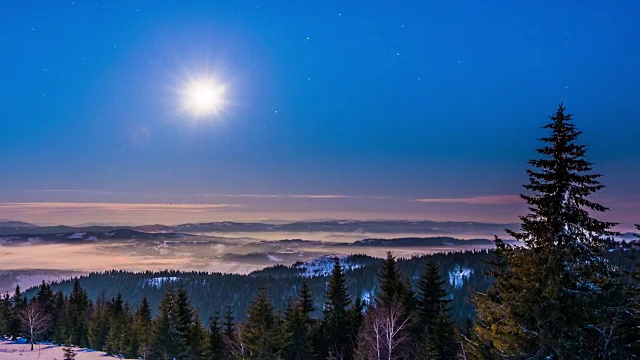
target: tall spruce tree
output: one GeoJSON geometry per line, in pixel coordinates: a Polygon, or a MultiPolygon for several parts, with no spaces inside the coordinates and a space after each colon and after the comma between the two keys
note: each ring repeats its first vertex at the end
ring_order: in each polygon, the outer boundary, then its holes
{"type": "Polygon", "coordinates": [[[81,287],[77,277],[74,281],[73,287],[66,306],[66,313],[64,317],[64,339],[71,339],[72,344],[83,347],[89,346],[88,335],[88,321],[91,304],[86,290],[81,287]]]}
{"type": "Polygon", "coordinates": [[[620,271],[610,264],[603,255],[611,243],[611,227],[615,224],[598,220],[591,214],[607,211],[607,208],[588,199],[589,195],[604,187],[598,180],[601,175],[591,173],[592,164],[585,159],[586,146],[576,143],[580,134],[572,122],[572,117],[561,104],[545,128],[551,134],[541,140],[546,144],[537,151],[542,157],[528,162],[533,168],[528,170],[529,183],[523,187],[531,193],[522,196],[528,205],[530,213],[522,217],[520,232],[508,231],[510,235],[523,243],[522,247],[508,246],[498,239],[496,245],[505,261],[504,268],[494,272],[495,280],[492,288],[486,294],[477,294],[475,301],[479,317],[476,329],[480,335],[494,347],[497,355],[503,358],[589,359],[594,358],[604,359],[625,358],[629,353],[628,344],[619,343],[617,335],[628,313],[629,300],[619,276],[620,271]]]}
{"type": "Polygon", "coordinates": [[[184,339],[178,328],[178,310],[175,292],[170,286],[160,304],[159,310],[159,314],[155,322],[154,329],[154,336],[151,348],[151,358],[156,359],[181,359],[185,357],[186,353],[186,347],[184,339]]]}
{"type": "Polygon", "coordinates": [[[66,312],[65,309],[66,303],[64,294],[59,290],[54,297],[54,307],[52,319],[52,325],[51,329],[52,337],[53,342],[57,344],[61,344],[65,342],[64,331],[64,316],[66,312]]]}
{"type": "Polygon", "coordinates": [[[10,298],[8,294],[5,294],[0,302],[0,334],[8,334],[9,325],[11,318],[12,311],[10,298]]]}
{"type": "Polygon", "coordinates": [[[188,294],[185,287],[180,287],[176,293],[177,318],[176,323],[178,332],[181,334],[185,345],[186,357],[188,359],[197,359],[201,357],[203,352],[202,343],[204,341],[203,336],[203,329],[200,321],[188,298],[188,294]]]}
{"type": "Polygon", "coordinates": [[[234,318],[232,309],[231,305],[227,305],[225,313],[224,322],[224,334],[227,339],[227,341],[231,342],[235,341],[235,329],[234,318]]]}
{"type": "Polygon", "coordinates": [[[141,357],[145,360],[149,354],[152,328],[152,318],[151,309],[147,297],[144,296],[133,318],[130,338],[128,344],[127,357],[141,357]]]}
{"type": "Polygon", "coordinates": [[[224,360],[228,358],[224,338],[223,332],[220,323],[220,319],[218,314],[214,314],[210,319],[210,321],[207,351],[207,359],[214,360],[224,360]]]}
{"type": "Polygon", "coordinates": [[[418,345],[417,354],[419,359],[455,359],[459,348],[456,328],[450,316],[450,302],[449,295],[444,288],[445,282],[442,278],[439,267],[432,258],[427,263],[418,283],[418,309],[415,324],[416,329],[414,339],[418,345]]]}
{"type": "Polygon", "coordinates": [[[346,281],[343,270],[338,257],[335,257],[333,269],[327,287],[327,291],[325,297],[325,303],[321,328],[322,328],[322,339],[324,343],[318,355],[324,358],[331,354],[336,357],[344,359],[351,359],[353,356],[353,341],[355,336],[352,332],[351,321],[348,310],[351,303],[351,299],[347,291],[346,281]]]}
{"type": "Polygon", "coordinates": [[[200,316],[196,313],[193,318],[193,322],[189,330],[189,337],[187,343],[188,349],[188,353],[186,359],[191,360],[196,360],[205,359],[205,357],[207,352],[208,334],[201,321],[200,316]]]}
{"type": "Polygon", "coordinates": [[[418,315],[417,319],[419,331],[425,335],[432,327],[441,311],[447,313],[450,311],[450,299],[444,287],[446,282],[442,279],[439,266],[431,259],[426,264],[423,272],[418,282],[418,299],[417,301],[418,315]]]}
{"type": "Polygon", "coordinates": [[[105,348],[107,353],[111,354],[120,355],[126,353],[130,332],[130,309],[125,305],[121,294],[119,292],[114,300],[111,301],[111,310],[109,313],[109,321],[110,325],[105,348]]]}
{"type": "Polygon", "coordinates": [[[310,317],[311,315],[316,309],[313,298],[307,279],[303,279],[300,290],[298,296],[297,302],[300,304],[302,312],[306,314],[310,317]]]}
{"type": "Polygon", "coordinates": [[[313,303],[311,293],[305,278],[296,300],[288,306],[285,316],[285,339],[283,353],[284,360],[309,360],[314,358],[311,331],[311,322],[310,315],[315,309],[313,303]]]}
{"type": "Polygon", "coordinates": [[[302,307],[300,303],[296,302],[289,304],[285,313],[284,328],[284,345],[282,353],[282,358],[286,360],[307,360],[312,358],[313,349],[310,336],[309,321],[308,315],[303,312],[302,307]]]}
{"type": "Polygon", "coordinates": [[[246,319],[241,328],[240,333],[240,341],[242,342],[244,350],[244,358],[252,360],[263,360],[276,359],[280,354],[282,346],[281,321],[280,317],[273,306],[264,288],[261,288],[253,301],[246,310],[246,319]]]}
{"type": "Polygon", "coordinates": [[[383,262],[380,274],[379,273],[380,292],[377,301],[378,305],[387,306],[391,306],[395,303],[402,305],[408,315],[415,307],[415,296],[407,279],[403,277],[397,266],[396,258],[388,251],[386,260],[383,262]]]}
{"type": "Polygon", "coordinates": [[[110,319],[110,307],[106,300],[102,296],[96,300],[93,309],[92,318],[89,324],[88,333],[89,344],[92,349],[99,350],[105,349],[108,334],[109,334],[111,320],[110,319]]]}
{"type": "Polygon", "coordinates": [[[11,316],[9,318],[9,334],[15,337],[21,336],[21,323],[19,313],[27,306],[26,302],[23,298],[23,294],[21,290],[19,285],[17,285],[14,292],[12,299],[11,316]]]}

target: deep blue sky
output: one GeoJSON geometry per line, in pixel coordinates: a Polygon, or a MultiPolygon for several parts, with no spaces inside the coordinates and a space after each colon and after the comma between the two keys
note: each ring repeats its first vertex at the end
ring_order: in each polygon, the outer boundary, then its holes
{"type": "MultiPolygon", "coordinates": [[[[0,4],[0,201],[6,203],[57,202],[80,203],[205,203],[230,205],[213,211],[189,210],[201,218],[252,218],[332,217],[469,219],[511,221],[518,213],[510,200],[441,200],[518,194],[525,180],[526,163],[544,132],[540,129],[560,101],[565,103],[590,146],[589,156],[609,187],[599,198],[614,209],[615,218],[629,223],[640,217],[640,195],[634,183],[640,176],[638,137],[640,133],[640,29],[638,1],[364,1],[73,1],[5,1],[0,4]],[[187,79],[207,75],[216,77],[227,87],[224,111],[207,119],[195,120],[180,110],[180,89],[187,79]],[[425,198],[439,200],[428,204],[412,201],[425,198]]],[[[48,223],[108,215],[77,210],[51,210],[43,203],[36,208],[3,204],[0,216],[48,223]]]]}

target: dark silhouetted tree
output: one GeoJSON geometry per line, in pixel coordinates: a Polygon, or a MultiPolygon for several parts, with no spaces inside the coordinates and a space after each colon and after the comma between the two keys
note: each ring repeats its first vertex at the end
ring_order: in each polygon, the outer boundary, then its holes
{"type": "Polygon", "coordinates": [[[498,240],[496,244],[505,259],[505,268],[494,273],[495,281],[491,290],[484,294],[478,293],[474,300],[478,309],[477,333],[494,347],[497,354],[505,358],[536,358],[559,359],[579,358],[620,359],[630,355],[629,345],[618,342],[621,325],[630,319],[629,298],[618,269],[603,256],[610,247],[613,223],[598,220],[592,215],[609,209],[588,199],[589,195],[603,188],[599,180],[600,175],[591,173],[592,164],[585,159],[586,146],[577,143],[580,132],[574,127],[571,114],[566,114],[564,106],[560,105],[548,124],[544,128],[550,132],[549,136],[542,139],[545,145],[537,150],[542,158],[529,161],[529,182],[525,187],[531,194],[521,196],[529,206],[529,214],[521,217],[520,232],[508,231],[510,235],[523,243],[522,247],[509,246],[498,240]]]}
{"type": "Polygon", "coordinates": [[[207,358],[211,360],[223,360],[228,358],[228,354],[224,339],[224,335],[220,323],[219,315],[215,314],[210,319],[207,353],[207,358]]]}
{"type": "Polygon", "coordinates": [[[151,355],[151,359],[161,359],[184,358],[186,354],[186,346],[183,337],[178,328],[178,309],[176,295],[172,288],[169,288],[166,293],[159,307],[159,314],[154,325],[154,338],[152,342],[151,355]]]}
{"type": "Polygon", "coordinates": [[[417,329],[415,338],[418,344],[418,358],[423,359],[454,359],[459,351],[457,332],[454,324],[450,317],[450,301],[449,296],[444,287],[446,283],[442,279],[439,266],[431,259],[427,263],[418,283],[418,309],[416,322],[415,324],[417,329]]]}
{"type": "Polygon", "coordinates": [[[283,360],[308,360],[313,358],[313,352],[309,314],[304,309],[302,291],[296,301],[290,304],[287,309],[285,314],[284,331],[284,347],[282,353],[283,360]]]}
{"type": "Polygon", "coordinates": [[[342,267],[339,258],[334,258],[334,266],[328,283],[323,314],[322,325],[323,348],[319,355],[323,358],[330,354],[340,359],[351,359],[353,355],[353,336],[352,332],[351,321],[348,310],[351,303],[351,299],[347,291],[346,281],[342,267]]]}
{"type": "Polygon", "coordinates": [[[275,310],[269,299],[265,289],[261,288],[253,301],[248,308],[246,314],[246,320],[242,325],[240,331],[240,340],[244,353],[244,359],[261,360],[274,359],[279,356],[282,347],[281,320],[279,315],[275,310]]]}
{"type": "Polygon", "coordinates": [[[86,291],[81,287],[78,279],[76,277],[66,308],[66,313],[64,317],[64,339],[71,339],[72,344],[83,347],[89,346],[88,335],[88,320],[91,304],[86,291]]]}

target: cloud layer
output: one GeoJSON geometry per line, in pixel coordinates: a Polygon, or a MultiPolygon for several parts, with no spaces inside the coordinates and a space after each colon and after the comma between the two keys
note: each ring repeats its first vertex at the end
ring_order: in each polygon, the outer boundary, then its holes
{"type": "Polygon", "coordinates": [[[461,198],[425,198],[413,200],[417,202],[430,203],[472,204],[473,205],[501,205],[518,204],[524,202],[519,195],[493,195],[491,196],[481,196],[461,198]]]}

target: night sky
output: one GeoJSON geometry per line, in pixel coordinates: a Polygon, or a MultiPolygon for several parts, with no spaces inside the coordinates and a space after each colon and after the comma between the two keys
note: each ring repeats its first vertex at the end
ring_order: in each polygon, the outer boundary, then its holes
{"type": "Polygon", "coordinates": [[[589,146],[588,156],[608,187],[596,198],[614,210],[606,217],[628,224],[640,221],[640,193],[636,184],[640,175],[640,45],[639,1],[545,1],[444,0],[422,1],[75,1],[2,1],[0,11],[0,217],[41,223],[122,222],[174,222],[211,220],[363,218],[461,220],[512,222],[525,210],[515,195],[522,191],[528,159],[534,157],[543,126],[560,102],[564,102],[589,146]],[[202,116],[184,108],[191,84],[207,80],[223,88],[216,111],[202,116]]]}

